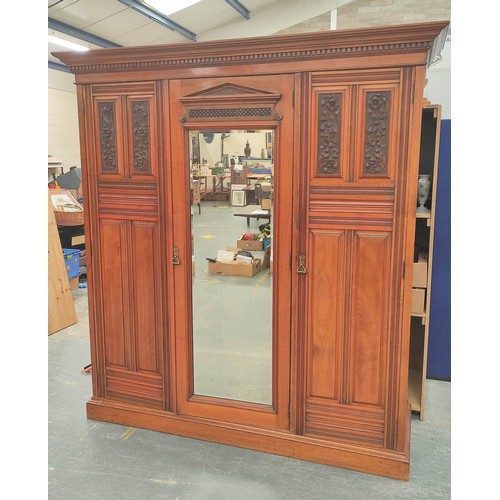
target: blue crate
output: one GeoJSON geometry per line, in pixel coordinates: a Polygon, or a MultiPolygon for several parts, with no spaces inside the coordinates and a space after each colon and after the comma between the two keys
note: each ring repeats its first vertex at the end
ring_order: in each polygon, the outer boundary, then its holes
{"type": "Polygon", "coordinates": [[[70,279],[79,276],[80,272],[79,269],[79,265],[80,249],[66,249],[62,248],[63,252],[64,260],[69,280],[70,279]]]}

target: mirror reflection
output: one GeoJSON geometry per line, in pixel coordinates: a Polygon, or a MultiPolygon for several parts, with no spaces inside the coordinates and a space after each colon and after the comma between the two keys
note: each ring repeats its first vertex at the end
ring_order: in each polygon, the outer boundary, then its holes
{"type": "Polygon", "coordinates": [[[272,366],[273,238],[272,229],[274,164],[273,160],[274,134],[273,130],[228,130],[224,131],[191,131],[189,136],[190,148],[192,263],[193,282],[192,293],[194,394],[200,395],[272,405],[272,366]]]}

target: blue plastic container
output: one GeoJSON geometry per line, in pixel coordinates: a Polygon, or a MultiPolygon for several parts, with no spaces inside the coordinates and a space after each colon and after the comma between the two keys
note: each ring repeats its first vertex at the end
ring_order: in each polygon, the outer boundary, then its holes
{"type": "Polygon", "coordinates": [[[80,249],[63,249],[63,254],[67,272],[69,279],[79,276],[80,272],[79,271],[79,265],[80,249]]]}

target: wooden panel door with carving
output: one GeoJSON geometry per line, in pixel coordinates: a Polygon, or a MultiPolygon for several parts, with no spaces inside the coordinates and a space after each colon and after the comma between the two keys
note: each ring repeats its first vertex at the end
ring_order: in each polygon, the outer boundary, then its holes
{"type": "Polygon", "coordinates": [[[302,426],[305,434],[358,445],[402,450],[404,442],[398,443],[397,430],[401,413],[399,393],[393,385],[401,376],[401,361],[398,356],[401,349],[402,328],[400,312],[394,305],[403,302],[403,265],[406,249],[399,235],[404,236],[404,192],[408,173],[405,157],[408,138],[406,133],[409,108],[402,109],[402,92],[410,92],[411,75],[396,70],[382,74],[376,71],[351,72],[348,79],[342,72],[312,74],[310,89],[310,157],[307,193],[305,197],[306,235],[303,246],[307,271],[302,286],[306,289],[305,336],[305,397],[302,426]]]}
{"type": "Polygon", "coordinates": [[[87,108],[93,111],[84,118],[93,134],[88,165],[90,177],[95,181],[88,185],[85,199],[90,209],[97,217],[89,224],[93,266],[88,276],[91,289],[90,307],[100,313],[92,316],[91,328],[97,331],[92,359],[94,387],[97,397],[165,409],[164,314],[165,289],[161,271],[164,225],[159,201],[161,188],[158,178],[158,166],[161,150],[158,146],[158,90],[154,82],[124,84],[94,85],[86,89],[82,99],[93,104],[87,108]]]}

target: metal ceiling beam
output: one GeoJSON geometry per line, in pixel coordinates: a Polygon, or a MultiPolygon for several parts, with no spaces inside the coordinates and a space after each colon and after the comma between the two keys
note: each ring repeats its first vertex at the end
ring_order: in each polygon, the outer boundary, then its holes
{"type": "Polygon", "coordinates": [[[104,48],[121,47],[121,45],[115,43],[98,36],[92,34],[85,31],[49,17],[48,20],[48,27],[55,30],[68,35],[104,48]]]}
{"type": "Polygon", "coordinates": [[[196,41],[196,34],[190,31],[186,28],[176,23],[167,17],[154,10],[140,2],[133,0],[117,0],[120,2],[152,20],[169,29],[178,33],[192,41],[196,41]]]}
{"type": "Polygon", "coordinates": [[[65,65],[57,63],[54,62],[49,60],[48,63],[48,68],[56,70],[70,73],[70,72],[69,68],[65,65]]]}
{"type": "Polygon", "coordinates": [[[237,0],[225,0],[228,4],[246,19],[249,20],[250,18],[250,11],[243,5],[237,0]]]}

